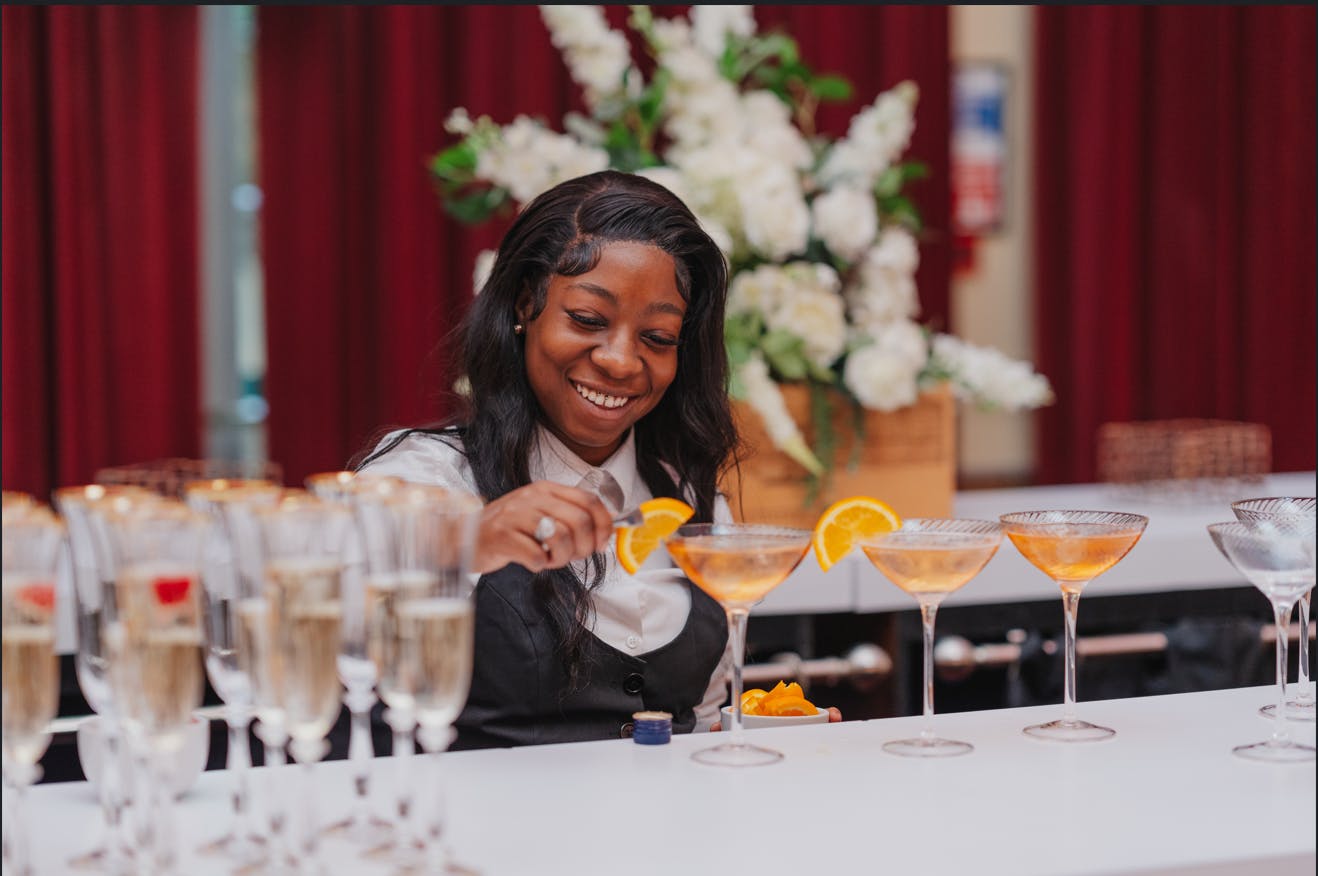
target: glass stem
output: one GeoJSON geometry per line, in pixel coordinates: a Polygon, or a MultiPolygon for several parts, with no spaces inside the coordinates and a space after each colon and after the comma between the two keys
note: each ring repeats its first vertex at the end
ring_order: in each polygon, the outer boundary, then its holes
{"type": "Polygon", "coordinates": [[[12,798],[9,802],[9,819],[5,833],[4,858],[8,870],[16,876],[30,876],[32,872],[28,843],[25,807],[26,803],[26,789],[32,778],[28,773],[29,768],[22,765],[15,765],[12,769],[8,769],[7,783],[12,791],[12,798]]]}
{"type": "Polygon", "coordinates": [[[927,601],[922,598],[920,605],[922,623],[923,653],[923,722],[920,734],[923,740],[933,739],[934,689],[934,658],[933,654],[935,619],[939,604],[936,599],[927,601]]]}
{"type": "Polygon", "coordinates": [[[1278,699],[1273,724],[1273,732],[1269,744],[1280,746],[1289,745],[1289,738],[1286,723],[1286,687],[1288,663],[1288,629],[1293,603],[1274,603],[1275,620],[1277,629],[1276,656],[1278,699]]]}
{"type": "Polygon", "coordinates": [[[249,781],[251,762],[247,731],[251,716],[247,709],[230,706],[226,710],[226,721],[228,732],[228,749],[226,759],[226,769],[232,771],[234,780],[232,803],[234,814],[232,834],[234,843],[243,844],[249,842],[256,833],[252,820],[249,781]]]}
{"type": "Polygon", "coordinates": [[[1063,587],[1063,596],[1065,623],[1065,667],[1064,690],[1064,724],[1076,724],[1076,643],[1078,604],[1080,597],[1080,589],[1068,589],[1063,587]]]}
{"type": "Polygon", "coordinates": [[[733,658],[733,667],[731,691],[730,728],[730,745],[739,746],[744,745],[744,736],[741,701],[743,689],[743,672],[747,624],[749,612],[747,609],[728,609],[726,613],[733,658]]]}
{"type": "Polygon", "coordinates": [[[177,833],[169,766],[174,760],[174,751],[152,746],[155,750],[150,755],[148,796],[150,801],[148,818],[152,821],[152,861],[156,873],[165,874],[173,873],[178,860],[176,839],[177,833]]]}
{"type": "Polygon", "coordinates": [[[1312,704],[1314,700],[1314,694],[1310,672],[1309,635],[1312,588],[1303,594],[1298,601],[1299,629],[1300,636],[1298,647],[1298,681],[1299,693],[1297,698],[1301,703],[1312,704]]]}
{"type": "Polygon", "coordinates": [[[105,751],[101,775],[101,799],[107,827],[107,837],[105,849],[110,869],[114,870],[125,861],[127,851],[132,848],[131,838],[125,834],[126,822],[124,815],[126,800],[122,759],[122,743],[117,722],[104,716],[100,722],[100,730],[103,736],[105,751]]]}
{"type": "Polygon", "coordinates": [[[295,740],[291,746],[294,760],[299,764],[298,770],[301,793],[298,797],[298,836],[296,842],[298,853],[298,868],[299,872],[320,873],[317,823],[315,801],[315,778],[314,767],[323,755],[324,741],[307,743],[295,740]]]}
{"type": "Polygon", "coordinates": [[[415,811],[413,766],[411,762],[415,751],[413,737],[414,723],[409,716],[390,709],[386,718],[393,730],[393,756],[397,763],[397,791],[396,802],[398,822],[397,846],[405,860],[415,847],[417,837],[415,811]]]}
{"type": "Polygon", "coordinates": [[[353,768],[354,788],[354,799],[349,819],[352,829],[364,827],[370,819],[369,790],[371,763],[374,756],[374,749],[370,726],[370,711],[376,699],[371,690],[361,691],[349,690],[344,702],[349,708],[351,719],[348,755],[353,768]]]}
{"type": "Polygon", "coordinates": [[[453,736],[450,726],[423,728],[419,735],[424,749],[430,756],[430,800],[431,808],[428,819],[426,835],[426,860],[430,873],[447,873],[449,858],[443,835],[446,821],[446,799],[443,772],[443,753],[451,743],[453,736]]]}

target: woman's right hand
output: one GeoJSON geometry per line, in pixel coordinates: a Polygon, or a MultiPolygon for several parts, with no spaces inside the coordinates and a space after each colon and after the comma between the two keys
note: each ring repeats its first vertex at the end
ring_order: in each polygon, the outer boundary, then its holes
{"type": "Polygon", "coordinates": [[[612,517],[598,497],[591,492],[546,481],[538,481],[512,491],[488,503],[482,511],[475,554],[475,571],[482,574],[494,571],[510,563],[518,563],[533,572],[561,567],[599,551],[606,546],[613,530],[612,517]],[[538,524],[546,516],[555,522],[553,535],[542,543],[535,535],[538,524]]]}

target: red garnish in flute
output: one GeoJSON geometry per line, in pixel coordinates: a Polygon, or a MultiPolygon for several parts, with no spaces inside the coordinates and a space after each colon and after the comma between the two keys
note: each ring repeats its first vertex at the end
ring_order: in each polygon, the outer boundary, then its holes
{"type": "Polygon", "coordinates": [[[20,588],[17,595],[19,600],[47,612],[53,610],[55,601],[55,589],[53,583],[31,583],[20,588]]]}
{"type": "Polygon", "coordinates": [[[158,602],[163,605],[171,605],[183,601],[187,596],[191,582],[189,578],[182,577],[174,578],[158,578],[154,583],[155,590],[158,602]]]}

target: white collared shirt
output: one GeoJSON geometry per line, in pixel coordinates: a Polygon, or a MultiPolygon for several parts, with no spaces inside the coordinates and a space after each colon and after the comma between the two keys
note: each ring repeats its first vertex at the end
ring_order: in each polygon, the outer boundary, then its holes
{"type": "MultiPolygon", "coordinates": [[[[672,641],[684,629],[691,606],[690,592],[683,578],[662,572],[674,566],[666,551],[654,551],[635,576],[620,567],[613,549],[604,551],[606,566],[602,582],[591,592],[594,611],[591,632],[599,639],[622,653],[640,656],[672,641]]],[[[529,462],[531,480],[545,480],[598,493],[594,485],[602,477],[613,480],[622,491],[622,508],[615,511],[629,511],[653,496],[637,469],[633,431],[629,431],[622,445],[598,468],[585,463],[548,430],[539,425],[529,462]]],[[[479,496],[468,461],[456,436],[446,435],[444,439],[412,434],[382,456],[363,467],[361,471],[459,490],[479,496]]],[[[729,644],[713,674],[702,701],[696,708],[696,730],[706,730],[718,717],[718,710],[726,698],[726,679],[732,663],[729,644]]],[[[719,495],[713,512],[715,522],[731,522],[732,515],[725,499],[719,495]]],[[[587,564],[585,560],[572,563],[570,568],[584,581],[587,564]]],[[[381,442],[382,447],[399,434],[395,431],[381,442]]]]}

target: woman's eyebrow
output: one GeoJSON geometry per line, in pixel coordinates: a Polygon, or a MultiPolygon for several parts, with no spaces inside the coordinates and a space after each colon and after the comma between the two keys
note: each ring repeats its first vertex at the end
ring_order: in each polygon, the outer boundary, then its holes
{"type": "MultiPolygon", "coordinates": [[[[579,281],[571,284],[568,288],[578,289],[603,299],[616,307],[619,300],[613,291],[588,281],[579,281]]],[[[654,301],[644,309],[644,314],[657,313],[667,313],[682,318],[685,314],[683,309],[669,302],[663,301],[654,301]]]]}

